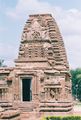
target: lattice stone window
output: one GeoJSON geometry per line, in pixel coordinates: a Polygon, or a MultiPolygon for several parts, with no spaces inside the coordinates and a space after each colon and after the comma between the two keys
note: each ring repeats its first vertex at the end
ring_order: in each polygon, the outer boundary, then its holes
{"type": "Polygon", "coordinates": [[[35,54],[34,52],[35,57],[38,57],[38,48],[35,48],[35,54]]]}
{"type": "Polygon", "coordinates": [[[34,56],[37,57],[44,57],[44,52],[43,48],[40,47],[42,46],[36,46],[34,53],[34,56]]]}
{"type": "Polygon", "coordinates": [[[29,46],[25,48],[25,56],[30,57],[28,58],[32,57],[34,58],[35,57],[44,57],[44,50],[41,45],[32,45],[34,44],[30,45],[29,46]]]}
{"type": "Polygon", "coordinates": [[[41,57],[44,57],[44,50],[45,49],[41,48],[41,57]]]}
{"type": "Polygon", "coordinates": [[[30,48],[26,48],[25,51],[25,56],[30,57],[32,56],[32,49],[30,48]]]}

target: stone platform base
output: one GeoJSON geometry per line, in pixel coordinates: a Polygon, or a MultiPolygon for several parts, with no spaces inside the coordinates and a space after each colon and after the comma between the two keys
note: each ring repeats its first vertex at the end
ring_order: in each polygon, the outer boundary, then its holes
{"type": "Polygon", "coordinates": [[[0,120],[20,120],[20,112],[17,110],[7,110],[0,112],[0,120]]]}
{"type": "Polygon", "coordinates": [[[70,112],[65,113],[67,112],[61,112],[63,113],[59,112],[54,113],[56,112],[38,112],[40,113],[34,112],[23,112],[23,114],[22,112],[20,116],[21,120],[28,120],[26,119],[31,120],[42,120],[42,118],[49,116],[62,116],[73,115],[73,112],[69,113],[70,112]]]}

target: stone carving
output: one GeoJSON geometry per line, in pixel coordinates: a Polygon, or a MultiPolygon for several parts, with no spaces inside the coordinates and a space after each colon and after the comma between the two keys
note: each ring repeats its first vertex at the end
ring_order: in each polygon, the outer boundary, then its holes
{"type": "Polygon", "coordinates": [[[52,89],[50,89],[50,94],[51,98],[55,99],[57,102],[59,100],[60,92],[61,92],[60,89],[56,88],[57,89],[54,88],[52,89]]]}
{"type": "Polygon", "coordinates": [[[10,108],[10,107],[8,109],[19,109],[21,112],[21,116],[27,117],[23,119],[32,119],[32,116],[36,116],[43,113],[44,114],[49,113],[50,116],[52,112],[53,114],[58,113],[58,115],[61,111],[61,114],[70,113],[72,112],[72,103],[71,86],[69,70],[67,59],[64,46],[63,40],[60,33],[59,29],[55,21],[51,15],[49,14],[39,14],[37,15],[31,15],[26,23],[22,34],[18,57],[15,61],[15,67],[11,68],[10,67],[4,68],[0,67],[0,83],[1,81],[1,77],[5,77],[2,75],[6,75],[5,76],[6,85],[4,81],[0,85],[0,104],[4,105],[3,104],[4,101],[7,104],[11,103],[14,105],[10,108]],[[23,115],[23,114],[23,113],[27,115],[23,115]]]}
{"type": "Polygon", "coordinates": [[[40,40],[49,39],[49,33],[47,28],[43,26],[39,25],[41,24],[36,21],[38,20],[34,20],[33,22],[32,20],[32,23],[30,27],[31,28],[26,29],[28,30],[22,34],[22,39],[23,41],[28,40],[40,40]]]}
{"type": "Polygon", "coordinates": [[[41,40],[41,37],[39,32],[35,31],[34,31],[32,35],[34,41],[35,40],[41,40]]]}
{"type": "Polygon", "coordinates": [[[53,101],[56,102],[54,101],[59,101],[61,92],[61,89],[59,88],[53,88],[49,87],[51,88],[45,88],[46,100],[50,101],[48,100],[53,101]]]}
{"type": "Polygon", "coordinates": [[[54,90],[56,89],[50,89],[50,94],[51,98],[55,98],[57,95],[56,91],[54,90]]]}
{"type": "Polygon", "coordinates": [[[19,100],[19,96],[16,94],[14,94],[14,100],[19,100]]]}

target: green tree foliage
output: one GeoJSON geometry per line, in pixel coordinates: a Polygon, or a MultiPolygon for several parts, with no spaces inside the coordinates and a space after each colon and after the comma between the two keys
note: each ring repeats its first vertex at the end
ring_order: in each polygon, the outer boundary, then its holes
{"type": "Polygon", "coordinates": [[[81,116],[67,116],[61,117],[63,116],[59,117],[61,116],[53,116],[55,117],[51,116],[53,117],[47,117],[42,120],[81,120],[81,116]]]}
{"type": "Polygon", "coordinates": [[[70,71],[72,76],[71,81],[72,79],[72,93],[74,97],[75,98],[79,100],[80,102],[81,100],[81,68],[76,68],[78,69],[72,70],[70,71]]]}
{"type": "Polygon", "coordinates": [[[0,67],[4,66],[3,65],[4,60],[0,59],[0,67]]]}
{"type": "Polygon", "coordinates": [[[4,60],[2,59],[0,59],[0,67],[6,67],[6,65],[4,65],[4,60]]]}

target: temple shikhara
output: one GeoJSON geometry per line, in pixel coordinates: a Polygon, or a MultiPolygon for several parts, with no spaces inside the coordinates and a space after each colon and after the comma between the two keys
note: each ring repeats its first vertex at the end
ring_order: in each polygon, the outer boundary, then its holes
{"type": "Polygon", "coordinates": [[[13,119],[16,120],[20,120],[20,116],[23,120],[27,120],[27,118],[31,119],[35,117],[35,120],[39,118],[40,118],[40,116],[60,114],[71,114],[73,109],[72,97],[71,90],[71,83],[69,70],[69,66],[67,60],[64,44],[63,39],[60,32],[56,22],[54,18],[53,18],[51,14],[37,14],[35,15],[30,15],[29,18],[25,24],[22,34],[21,39],[19,50],[18,58],[16,59],[15,60],[15,67],[1,67],[0,70],[0,106],[1,106],[0,110],[2,114],[1,115],[2,119],[5,118],[5,120],[9,117],[15,118],[13,119]],[[11,111],[10,113],[7,111],[11,111]]]}

